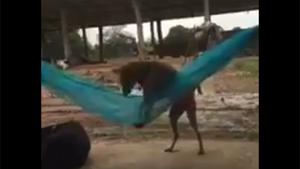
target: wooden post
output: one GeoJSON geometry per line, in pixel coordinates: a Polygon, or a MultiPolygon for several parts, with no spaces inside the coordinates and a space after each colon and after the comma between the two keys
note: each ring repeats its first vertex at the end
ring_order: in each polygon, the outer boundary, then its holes
{"type": "Polygon", "coordinates": [[[154,26],[153,21],[150,21],[150,25],[151,37],[151,43],[154,48],[156,44],[155,39],[154,30],[154,26]]]}
{"type": "Polygon", "coordinates": [[[43,54],[44,52],[43,51],[43,47],[46,42],[45,32],[42,30],[41,34],[42,32],[41,37],[42,35],[41,44],[41,57],[44,58],[43,54]]]}
{"type": "Polygon", "coordinates": [[[157,20],[156,23],[157,21],[157,26],[158,42],[158,50],[156,47],[156,53],[158,54],[159,58],[160,58],[164,57],[162,55],[162,51],[164,50],[163,43],[163,39],[161,27],[161,20],[157,20]]]}
{"type": "Polygon", "coordinates": [[[98,37],[99,47],[98,45],[99,53],[99,60],[100,62],[104,62],[103,51],[103,27],[102,26],[98,26],[98,37]]]}
{"type": "Polygon", "coordinates": [[[85,25],[82,25],[82,31],[84,46],[84,52],[86,59],[89,59],[88,45],[86,31],[85,25]]]}
{"type": "Polygon", "coordinates": [[[163,39],[161,27],[161,20],[157,20],[157,27],[158,39],[159,45],[162,45],[163,43],[163,39]]]}
{"type": "Polygon", "coordinates": [[[209,0],[204,0],[204,18],[205,22],[210,22],[211,20],[210,13],[209,0]]]}
{"type": "Polygon", "coordinates": [[[151,39],[151,44],[153,48],[152,52],[153,51],[154,52],[153,55],[154,55],[153,58],[155,60],[157,56],[156,46],[156,42],[154,32],[154,25],[153,21],[150,21],[150,25],[151,39]]]}
{"type": "Polygon", "coordinates": [[[64,52],[64,56],[66,60],[69,59],[70,55],[71,55],[71,51],[69,43],[68,34],[67,24],[67,20],[65,12],[62,8],[60,11],[61,17],[61,29],[62,27],[61,33],[62,31],[63,44],[64,52]]]}
{"type": "Polygon", "coordinates": [[[142,18],[138,4],[136,1],[137,0],[132,0],[132,3],[136,18],[137,26],[138,42],[138,46],[137,44],[139,53],[139,59],[144,60],[145,58],[145,54],[144,50],[145,50],[144,40],[143,31],[142,18]]]}

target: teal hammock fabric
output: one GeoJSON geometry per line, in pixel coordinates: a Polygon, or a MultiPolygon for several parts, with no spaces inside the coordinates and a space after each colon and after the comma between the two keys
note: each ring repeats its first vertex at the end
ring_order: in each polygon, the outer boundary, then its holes
{"type": "Polygon", "coordinates": [[[58,69],[54,66],[42,61],[41,66],[41,84],[59,96],[69,100],[75,104],[83,108],[86,112],[97,115],[110,122],[122,125],[127,125],[132,126],[136,124],[146,124],[151,122],[168,109],[174,101],[179,98],[184,94],[197,86],[204,80],[224,67],[238,54],[248,45],[250,41],[254,39],[258,32],[258,26],[238,33],[231,38],[225,41],[216,47],[204,53],[193,62],[183,67],[181,71],[178,72],[174,83],[163,93],[155,94],[155,101],[153,106],[150,106],[144,103],[142,96],[123,96],[120,92],[95,82],[58,69]]]}

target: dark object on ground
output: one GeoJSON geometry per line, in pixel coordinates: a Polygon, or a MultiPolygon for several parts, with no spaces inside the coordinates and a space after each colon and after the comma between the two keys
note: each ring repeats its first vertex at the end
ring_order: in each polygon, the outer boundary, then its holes
{"type": "Polygon", "coordinates": [[[42,128],[42,169],[77,169],[83,166],[86,161],[91,147],[89,138],[83,127],[77,122],[72,121],[64,123],[50,126],[42,128]]]}

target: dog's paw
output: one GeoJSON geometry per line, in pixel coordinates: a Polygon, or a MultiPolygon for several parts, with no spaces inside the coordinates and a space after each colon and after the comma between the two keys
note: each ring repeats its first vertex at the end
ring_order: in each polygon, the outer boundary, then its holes
{"type": "Polygon", "coordinates": [[[174,150],[170,148],[168,148],[164,150],[164,152],[175,153],[173,152],[178,152],[180,150],[174,150]]]}
{"type": "Polygon", "coordinates": [[[135,126],[134,127],[138,129],[140,129],[144,127],[145,125],[146,124],[138,123],[133,125],[135,126]]]}
{"type": "Polygon", "coordinates": [[[163,151],[165,152],[170,152],[174,151],[170,148],[168,148],[163,151]]]}
{"type": "Polygon", "coordinates": [[[204,155],[205,153],[205,151],[203,149],[201,152],[201,149],[198,153],[198,155],[204,155]]]}

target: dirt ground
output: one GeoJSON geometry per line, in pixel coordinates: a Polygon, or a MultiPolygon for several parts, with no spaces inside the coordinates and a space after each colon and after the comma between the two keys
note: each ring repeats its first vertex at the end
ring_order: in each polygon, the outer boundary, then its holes
{"type": "MultiPolygon", "coordinates": [[[[42,106],[41,115],[42,126],[46,126],[72,120],[78,121],[84,126],[92,141],[92,148],[89,161],[82,169],[177,169],[196,169],[200,168],[209,169],[258,169],[258,109],[259,105],[258,84],[258,58],[246,58],[236,59],[226,68],[203,82],[202,86],[204,91],[204,96],[197,96],[197,117],[200,130],[204,138],[205,147],[207,154],[203,156],[197,156],[197,144],[194,133],[190,128],[186,117],[184,115],[179,121],[179,128],[181,137],[178,142],[176,148],[181,151],[169,154],[161,151],[169,145],[172,137],[172,133],[169,126],[168,114],[164,113],[160,118],[145,128],[140,130],[118,126],[106,122],[99,117],[96,117],[84,112],[78,107],[56,97],[46,90],[42,88],[42,106]],[[219,98],[224,98],[226,104],[221,102],[219,98]]],[[[103,65],[84,65],[73,68],[69,71],[82,75],[113,87],[118,88],[118,77],[113,70],[134,59],[114,59],[103,65]]],[[[182,59],[175,59],[167,58],[161,61],[166,62],[179,69],[182,59]]]]}
{"type": "Polygon", "coordinates": [[[93,145],[89,161],[83,169],[202,169],[258,169],[258,146],[257,142],[235,141],[220,141],[204,140],[206,150],[206,154],[201,156],[197,155],[197,142],[190,140],[179,140],[177,147],[178,152],[168,153],[163,152],[164,148],[169,145],[169,141],[163,140],[154,140],[150,141],[138,142],[133,143],[123,142],[100,142],[93,145]]]}
{"type": "MultiPolygon", "coordinates": [[[[221,93],[225,92],[238,93],[243,93],[247,92],[256,93],[258,92],[258,75],[252,76],[247,76],[247,69],[246,71],[238,67],[241,63],[247,66],[245,63],[254,63],[258,64],[258,57],[250,57],[248,58],[240,58],[236,59],[228,66],[223,70],[217,73],[203,82],[202,85],[206,93],[221,93]]],[[[110,60],[108,64],[102,65],[83,65],[72,69],[71,71],[102,82],[107,83],[114,86],[118,82],[118,78],[117,74],[116,74],[111,71],[129,62],[137,60],[130,58],[124,59],[118,59],[110,60]]],[[[182,58],[178,58],[176,59],[167,57],[159,62],[170,64],[179,70],[182,65],[182,58]]],[[[259,65],[253,65],[257,67],[259,65]]]]}

